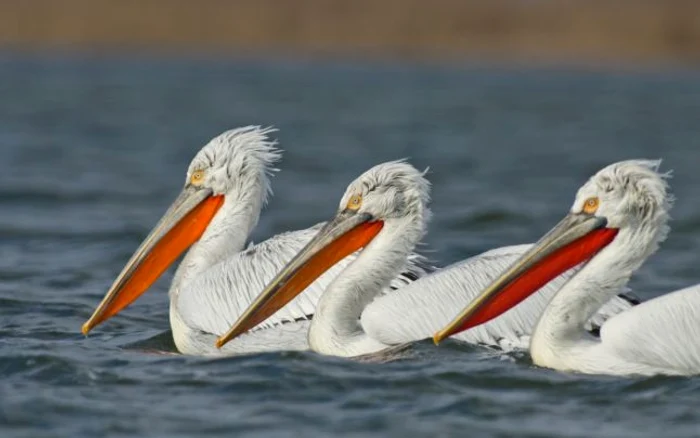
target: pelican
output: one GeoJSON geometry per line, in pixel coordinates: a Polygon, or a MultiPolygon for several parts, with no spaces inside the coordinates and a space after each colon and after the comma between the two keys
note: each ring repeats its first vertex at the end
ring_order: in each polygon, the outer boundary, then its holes
{"type": "MultiPolygon", "coordinates": [[[[262,243],[245,248],[245,244],[271,191],[269,178],[281,153],[268,136],[274,129],[249,126],[228,131],[213,139],[198,152],[188,167],[184,189],[132,256],[82,330],[84,334],[119,312],[142,295],[184,251],[190,248],[177,269],[169,290],[171,327],[176,346],[181,353],[196,355],[224,355],[265,351],[309,349],[306,337],[309,317],[313,314],[321,292],[354,255],[341,262],[338,268],[329,272],[308,288],[307,292],[255,330],[220,351],[214,347],[216,337],[224,333],[264,286],[315,234],[321,224],[308,229],[280,234],[262,243]]],[[[414,254],[401,265],[402,272],[385,285],[387,290],[396,288],[423,275],[428,267],[420,256],[414,254]]]]}
{"type": "MultiPolygon", "coordinates": [[[[473,296],[505,266],[529,247],[525,245],[497,249],[428,275],[390,294],[379,294],[405,262],[406,258],[423,236],[431,213],[428,206],[430,186],[424,175],[409,164],[402,160],[380,164],[370,169],[350,184],[342,198],[337,213],[316,235],[277,275],[225,335],[219,338],[216,346],[221,346],[264,321],[304,290],[306,286],[345,256],[363,248],[358,257],[348,264],[322,294],[308,332],[310,348],[320,354],[348,357],[377,353],[392,346],[426,338],[450,320],[460,302],[473,296]]],[[[479,331],[462,334],[461,340],[507,348],[520,347],[547,301],[535,299],[479,331]]],[[[627,299],[614,297],[604,311],[595,316],[595,320],[601,320],[631,305],[627,299]]],[[[550,296],[563,281],[548,286],[543,293],[550,296]]]]}
{"type": "Polygon", "coordinates": [[[688,375],[700,373],[700,284],[652,299],[610,318],[601,326],[599,339],[589,336],[583,329],[583,324],[604,303],[626,285],[632,275],[667,236],[669,213],[673,200],[668,192],[667,175],[658,172],[660,161],[632,160],[613,164],[601,170],[579,189],[569,214],[537,243],[485,289],[462,313],[434,337],[435,342],[497,316],[570,267],[584,264],[554,296],[540,318],[532,335],[530,349],[533,362],[537,365],[558,370],[592,374],[625,375],[688,375]]]}

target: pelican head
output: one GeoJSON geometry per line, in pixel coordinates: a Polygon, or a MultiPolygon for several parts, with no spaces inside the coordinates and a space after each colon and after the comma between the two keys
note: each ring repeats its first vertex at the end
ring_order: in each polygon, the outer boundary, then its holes
{"type": "Polygon", "coordinates": [[[86,334],[97,325],[116,314],[134,301],[148,289],[181,254],[202,237],[222,206],[238,202],[250,193],[259,193],[258,199],[252,201],[258,203],[256,214],[265,202],[270,192],[269,173],[275,170],[273,165],[280,157],[280,152],[275,146],[275,142],[268,139],[268,134],[275,131],[271,128],[245,127],[228,131],[214,138],[197,153],[188,168],[183,190],[132,256],[88,321],[82,326],[82,332],[86,334]]]}
{"type": "Polygon", "coordinates": [[[214,196],[221,195],[232,196],[250,189],[252,185],[258,185],[262,190],[264,203],[271,192],[269,177],[272,172],[276,171],[274,165],[281,157],[281,152],[276,146],[276,142],[268,138],[268,134],[275,132],[274,128],[263,128],[256,126],[248,126],[227,131],[214,138],[195,155],[188,168],[185,181],[185,189],[189,186],[211,191],[214,196]]]}
{"type": "Polygon", "coordinates": [[[609,165],[590,178],[578,191],[571,210],[571,214],[582,213],[589,213],[606,219],[608,227],[637,232],[654,230],[655,234],[652,239],[647,239],[651,245],[658,245],[665,237],[668,232],[669,211],[674,199],[668,192],[668,173],[659,173],[660,160],[628,160],[609,165]]]}
{"type": "Polygon", "coordinates": [[[405,225],[400,229],[409,245],[418,240],[423,236],[430,213],[428,206],[430,186],[423,173],[404,161],[394,161],[377,165],[367,171],[349,185],[342,198],[336,214],[300,252],[282,269],[238,320],[229,331],[217,340],[217,346],[221,347],[227,342],[262,322],[289,302],[326,271],[345,257],[370,244],[386,225],[400,222],[405,225]]]}
{"type": "Polygon", "coordinates": [[[349,212],[361,215],[365,214],[370,215],[376,220],[386,221],[393,219],[410,217],[416,219],[423,228],[430,218],[430,211],[427,207],[430,199],[430,183],[424,176],[424,172],[420,172],[404,160],[397,160],[376,165],[364,173],[349,185],[340,201],[337,213],[349,212]]]}
{"type": "Polygon", "coordinates": [[[628,160],[609,165],[590,178],[579,190],[568,215],[562,220],[477,297],[469,306],[448,325],[433,337],[436,343],[452,335],[486,322],[500,315],[516,305],[563,272],[589,260],[613,242],[624,245],[625,250],[635,255],[617,263],[616,269],[623,272],[631,272],[657,249],[668,233],[669,212],[674,199],[668,192],[667,174],[663,174],[658,171],[660,160],[628,160]]]}

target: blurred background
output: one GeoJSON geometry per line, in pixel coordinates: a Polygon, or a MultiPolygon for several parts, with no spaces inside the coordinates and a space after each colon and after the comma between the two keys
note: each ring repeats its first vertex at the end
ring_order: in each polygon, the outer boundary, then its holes
{"type": "Polygon", "coordinates": [[[136,304],[85,338],[79,330],[124,264],[181,188],[189,161],[207,141],[225,130],[248,124],[274,125],[284,156],[273,182],[274,196],[251,237],[256,242],[283,231],[307,227],[331,216],[347,184],[371,165],[407,156],[417,168],[430,168],[434,217],[421,250],[438,265],[445,265],[498,246],[535,241],[568,210],[577,188],[594,172],[613,161],[634,158],[663,158],[662,170],[673,170],[672,188],[677,198],[669,240],[632,280],[632,289],[644,299],[700,281],[696,255],[700,246],[700,171],[700,1],[688,0],[0,0],[0,435],[4,437],[67,436],[311,436],[456,436],[468,430],[479,436],[697,436],[697,383],[693,380],[617,380],[560,374],[505,360],[484,361],[482,353],[462,346],[437,350],[426,343],[417,359],[381,367],[320,358],[312,354],[266,355],[215,361],[148,354],[128,348],[131,343],[167,333],[169,273],[136,304]]]}
{"type": "Polygon", "coordinates": [[[8,48],[41,50],[134,51],[250,56],[273,55],[313,57],[347,57],[383,59],[487,61],[587,65],[669,64],[691,66],[700,62],[700,4],[693,0],[623,0],[612,2],[601,0],[434,0],[359,0],[351,2],[339,0],[142,0],[4,0],[0,5],[0,42],[8,48]]]}
{"type": "Polygon", "coordinates": [[[663,63],[694,65],[700,62],[700,4],[693,0],[623,0],[612,2],[601,0],[500,0],[496,1],[480,0],[361,0],[350,2],[339,0],[205,0],[201,1],[183,0],[4,0],[0,5],[0,42],[9,47],[20,49],[74,49],[96,51],[161,51],[182,53],[218,53],[222,55],[267,55],[346,57],[385,59],[444,60],[477,60],[560,63],[580,65],[595,64],[663,63]]]}

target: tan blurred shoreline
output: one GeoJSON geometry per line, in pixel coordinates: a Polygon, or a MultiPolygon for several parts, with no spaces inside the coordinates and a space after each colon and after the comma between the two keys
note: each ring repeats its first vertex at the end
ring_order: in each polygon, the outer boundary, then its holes
{"type": "Polygon", "coordinates": [[[307,56],[339,56],[461,60],[480,59],[499,61],[563,63],[663,64],[700,65],[700,0],[381,0],[66,0],[0,0],[0,46],[20,50],[73,49],[95,51],[136,50],[196,53],[201,52],[301,54],[307,56]]]}

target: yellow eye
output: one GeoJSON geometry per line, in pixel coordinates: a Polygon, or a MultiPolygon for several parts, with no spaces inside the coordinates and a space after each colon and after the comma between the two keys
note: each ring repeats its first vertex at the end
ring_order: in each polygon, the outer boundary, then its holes
{"type": "Polygon", "coordinates": [[[597,210],[599,206],[599,201],[598,197],[591,197],[586,200],[583,206],[583,212],[587,213],[588,214],[594,214],[597,210]]]}
{"type": "Polygon", "coordinates": [[[198,170],[194,172],[193,172],[190,178],[190,183],[194,185],[198,185],[202,183],[204,177],[204,173],[202,170],[198,170]]]}
{"type": "Polygon", "coordinates": [[[362,196],[358,194],[354,194],[356,195],[352,195],[347,204],[346,208],[352,210],[357,210],[361,207],[362,203],[362,196]]]}

